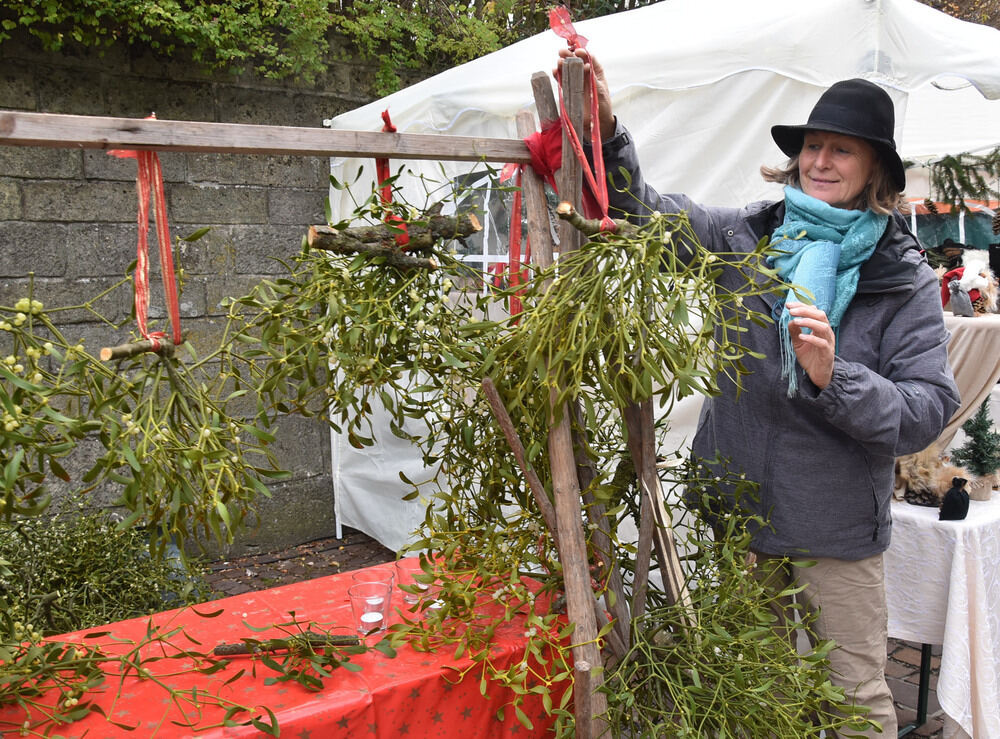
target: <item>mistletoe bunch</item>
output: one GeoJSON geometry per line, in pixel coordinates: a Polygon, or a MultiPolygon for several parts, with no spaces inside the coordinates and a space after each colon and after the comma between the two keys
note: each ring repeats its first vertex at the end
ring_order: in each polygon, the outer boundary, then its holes
{"type": "MultiPolygon", "coordinates": [[[[241,329],[239,360],[251,363],[263,393],[282,409],[325,417],[357,447],[378,443],[378,433],[391,433],[414,442],[427,465],[427,479],[411,481],[414,496],[436,490],[414,549],[421,551],[425,583],[435,588],[437,606],[392,628],[392,641],[469,656],[482,685],[498,680],[514,695],[510,707],[527,727],[532,724],[519,708],[525,694],[540,694],[562,735],[572,735],[570,627],[561,608],[563,562],[527,477],[534,474],[545,498],[553,496],[548,437],[557,407],[576,408],[572,420],[578,463],[593,472],[583,492],[595,596],[609,595],[608,569],[621,570],[626,590],[608,596],[630,600],[637,550],[627,532],[636,529],[641,509],[624,408],[651,399],[663,407],[690,393],[713,394],[720,373],[739,381],[749,350],[740,343],[748,322],[770,320],[753,310],[756,296],[782,289],[766,266],[767,243],[748,255],[711,254],[695,245],[692,259],[677,259],[677,243],[697,244],[684,213],[654,216],[645,226],[599,237],[510,289],[489,288],[450,253],[446,239],[420,253],[421,267],[363,249],[345,254],[305,249],[284,278],[266,283],[231,306],[231,321],[241,329]],[[490,638],[496,628],[516,616],[525,620],[526,659],[512,666],[491,661],[490,638]],[[514,460],[509,442],[481,389],[485,379],[494,384],[517,437],[523,440],[524,466],[514,460]],[[717,287],[715,279],[722,268],[736,268],[749,276],[743,289],[730,293],[717,287]],[[496,309],[516,293],[526,309],[512,318],[496,309]],[[389,413],[388,429],[377,428],[370,420],[380,407],[389,413]],[[599,530],[609,539],[597,547],[599,530]]],[[[692,595],[685,615],[658,586],[649,592],[650,611],[634,624],[622,658],[609,657],[604,691],[610,700],[608,720],[615,736],[639,732],[742,735],[737,728],[747,713],[778,736],[801,737],[817,730],[846,724],[826,707],[844,702],[824,673],[826,644],[801,661],[787,642],[765,637],[771,626],[766,594],[747,577],[744,522],[737,514],[719,524],[668,502],[675,520],[687,520],[685,576],[692,595]],[[734,685],[740,698],[727,701],[734,685]]],[[[344,233],[383,222],[385,214],[373,196],[350,220],[332,227],[344,233]]],[[[698,478],[697,467],[679,466],[672,486],[706,493],[718,480],[698,478]]],[[[601,623],[598,639],[603,645],[614,627],[601,623]]],[[[419,225],[429,216],[410,213],[403,221],[419,225]]]]}
{"type": "MultiPolygon", "coordinates": [[[[15,464],[5,456],[5,510],[24,509],[41,496],[47,476],[83,437],[95,433],[103,450],[87,476],[88,486],[107,479],[119,484],[131,523],[145,521],[172,535],[202,529],[226,537],[273,470],[250,459],[266,459],[267,429],[278,412],[320,417],[357,446],[377,444],[379,434],[390,433],[413,442],[426,464],[426,479],[410,481],[413,496],[435,492],[420,532],[421,579],[437,596],[391,629],[390,642],[467,655],[484,689],[493,680],[511,690],[510,708],[527,727],[532,723],[520,708],[525,695],[539,694],[562,736],[573,735],[573,666],[568,642],[575,637],[561,606],[567,567],[543,510],[553,497],[552,450],[547,441],[560,413],[568,413],[584,509],[593,594],[630,622],[624,630],[605,618],[595,637],[606,656],[603,688],[611,734],[746,735],[742,721],[780,737],[800,737],[845,727],[843,695],[826,680],[824,644],[802,659],[787,641],[771,636],[768,598],[747,574],[746,522],[738,512],[705,515],[717,479],[700,477],[698,461],[672,468],[662,503],[682,542],[685,601],[675,601],[655,578],[639,587],[636,574],[647,567],[631,533],[642,526],[643,508],[628,420],[638,404],[655,402],[663,409],[689,393],[713,394],[723,374],[738,383],[750,352],[740,341],[748,322],[770,320],[753,309],[762,293],[786,290],[765,266],[766,242],[749,255],[711,254],[700,247],[684,214],[656,215],[646,225],[600,236],[508,290],[492,288],[455,256],[448,236],[412,240],[411,250],[366,242],[372,231],[430,233],[439,209],[419,211],[402,204],[387,206],[373,193],[349,220],[332,224],[275,279],[230,302],[227,334],[208,360],[147,355],[129,358],[113,371],[64,339],[39,309],[44,335],[16,315],[14,364],[4,370],[9,420],[47,442],[15,464]],[[516,617],[525,622],[525,659],[513,665],[493,663],[491,638],[496,629],[516,617]],[[725,267],[747,274],[746,285],[733,293],[717,287],[716,276],[725,267]],[[525,312],[512,318],[497,308],[517,293],[525,312]],[[44,367],[20,361],[30,345],[52,363],[44,367]],[[483,394],[484,385],[495,387],[502,415],[483,394]],[[387,431],[372,421],[380,408],[389,416],[387,431]],[[703,505],[681,506],[680,489],[703,505]],[[678,243],[691,250],[689,259],[678,259],[678,243]],[[649,608],[636,607],[639,589],[649,608]]],[[[276,732],[274,717],[252,717],[261,731],[276,732]]],[[[294,665],[277,665],[290,680],[303,677],[294,665]]]]}
{"type": "Polygon", "coordinates": [[[160,532],[153,542],[159,549],[172,539],[180,544],[213,536],[221,542],[229,542],[255,497],[269,494],[264,481],[286,474],[277,469],[266,446],[275,439],[267,429],[268,416],[255,416],[256,403],[244,399],[254,391],[244,385],[237,369],[220,373],[214,357],[198,359],[187,345],[165,354],[141,353],[108,364],[89,352],[82,342],[69,339],[52,317],[58,311],[76,308],[64,307],[51,311],[29,296],[10,307],[0,306],[0,327],[6,355],[0,364],[0,403],[5,433],[0,443],[0,516],[9,521],[14,516],[39,515],[48,505],[54,487],[70,496],[86,493],[103,484],[119,491],[115,503],[127,512],[122,526],[141,525],[160,532]],[[78,478],[67,472],[69,458],[79,466],[89,457],[91,463],[78,478]]]}

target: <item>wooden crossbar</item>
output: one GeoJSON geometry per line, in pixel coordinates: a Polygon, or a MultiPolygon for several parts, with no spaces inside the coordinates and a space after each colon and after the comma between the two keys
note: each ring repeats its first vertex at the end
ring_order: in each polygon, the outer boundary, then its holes
{"type": "Polygon", "coordinates": [[[332,130],[317,128],[72,115],[7,111],[0,111],[0,145],[40,146],[57,148],[138,149],[161,151],[205,152],[268,155],[345,156],[386,157],[396,159],[477,161],[530,163],[530,153],[522,140],[433,134],[415,134],[332,130]]]}

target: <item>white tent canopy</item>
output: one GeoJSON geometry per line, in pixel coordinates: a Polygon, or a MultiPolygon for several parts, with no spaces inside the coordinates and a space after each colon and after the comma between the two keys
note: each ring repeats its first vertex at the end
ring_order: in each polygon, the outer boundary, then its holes
{"type": "MultiPolygon", "coordinates": [[[[802,124],[822,91],[837,80],[861,76],[882,85],[894,99],[897,112],[896,140],[903,160],[927,162],[949,154],[989,151],[1000,144],[1000,30],[961,21],[912,0],[666,0],[652,6],[574,24],[606,70],[616,114],[634,135],[648,182],[662,191],[684,192],[705,203],[733,206],[778,194],[759,175],[760,164],[780,165],[785,159],[770,138],[771,124],[802,124]]],[[[551,70],[565,41],[548,31],[441,74],[329,121],[334,129],[381,130],[381,111],[388,110],[399,132],[515,138],[515,114],[533,106],[530,78],[534,72],[551,70]]],[[[365,451],[354,450],[334,437],[334,470],[340,521],[370,533],[391,548],[399,547],[422,514],[420,504],[401,509],[397,468],[380,474],[365,451]],[[383,522],[391,508],[394,519],[391,532],[383,522]]],[[[365,171],[356,192],[367,191],[375,172],[371,160],[334,160],[332,174],[351,182],[360,166],[365,171]]],[[[440,180],[469,170],[469,163],[406,162],[408,171],[440,180]]],[[[348,217],[354,206],[342,192],[332,192],[334,217],[348,217]]],[[[682,408],[687,418],[673,416],[674,440],[686,438],[694,411],[682,408]]],[[[398,448],[392,456],[413,480],[418,454],[409,460],[398,448]]],[[[909,195],[925,196],[925,179],[913,171],[909,195]]]]}
{"type": "MultiPolygon", "coordinates": [[[[768,133],[774,123],[802,123],[821,92],[836,80],[862,76],[886,87],[897,104],[897,139],[903,159],[920,160],[996,147],[1000,139],[1000,30],[955,19],[913,0],[668,0],[651,6],[575,24],[606,69],[616,112],[637,140],[648,181],[664,190],[687,193],[697,200],[718,205],[740,205],[773,193],[758,175],[759,166],[784,160],[768,133]]],[[[565,41],[549,31],[445,72],[330,121],[337,129],[380,130],[380,112],[387,109],[400,132],[479,136],[516,137],[514,117],[518,110],[533,108],[529,78],[534,72],[551,70],[565,41]]],[[[432,176],[440,172],[436,163],[412,162],[409,169],[432,176]]],[[[371,162],[335,161],[335,167],[351,174],[362,164],[373,173],[371,162]]],[[[468,167],[455,163],[454,173],[468,167]]]]}

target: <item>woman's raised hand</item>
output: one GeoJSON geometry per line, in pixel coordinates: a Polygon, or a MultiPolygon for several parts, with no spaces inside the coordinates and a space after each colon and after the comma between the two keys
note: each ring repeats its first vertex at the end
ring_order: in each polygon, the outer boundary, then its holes
{"type": "Polygon", "coordinates": [[[563,47],[559,52],[559,62],[554,74],[557,82],[560,78],[561,68],[564,60],[574,56],[584,60],[584,89],[585,93],[584,118],[584,134],[587,139],[590,134],[591,106],[590,102],[591,86],[589,77],[592,73],[595,78],[598,102],[598,118],[600,125],[601,139],[606,140],[613,136],[615,129],[615,118],[613,112],[609,89],[603,68],[594,56],[585,49],[579,48],[573,51],[563,47]]]}
{"type": "Polygon", "coordinates": [[[832,380],[836,343],[836,335],[825,312],[816,307],[798,302],[790,301],[785,303],[790,315],[789,333],[798,362],[814,384],[821,390],[826,388],[832,380]],[[810,329],[805,333],[803,329],[810,329]]]}

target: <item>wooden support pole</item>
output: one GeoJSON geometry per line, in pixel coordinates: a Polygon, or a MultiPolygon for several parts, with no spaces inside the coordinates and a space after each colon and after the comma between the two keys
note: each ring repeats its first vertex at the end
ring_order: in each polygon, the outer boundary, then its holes
{"type": "Polygon", "coordinates": [[[652,399],[646,399],[640,405],[640,421],[642,425],[643,465],[644,475],[655,481],[652,490],[656,493],[652,497],[652,510],[656,526],[654,541],[664,588],[671,603],[681,603],[684,607],[682,619],[686,625],[693,625],[693,615],[692,604],[677,550],[673,527],[663,501],[662,489],[657,472],[655,441],[655,426],[652,399]]]}
{"type": "Polygon", "coordinates": [[[112,361],[131,357],[146,353],[155,353],[161,356],[169,357],[173,355],[175,350],[175,344],[168,338],[164,337],[156,340],[148,339],[131,342],[112,347],[105,347],[100,350],[99,356],[102,361],[112,361]]]}
{"type": "Polygon", "coordinates": [[[527,482],[547,528],[558,544],[558,528],[555,510],[542,483],[537,474],[528,464],[524,448],[506,408],[492,379],[487,376],[482,382],[484,393],[494,415],[498,422],[519,467],[527,482]]]}
{"type": "Polygon", "coordinates": [[[624,658],[628,650],[627,646],[630,642],[631,619],[627,601],[625,597],[623,577],[612,545],[611,528],[606,506],[597,500],[592,491],[592,485],[597,476],[591,461],[586,455],[587,441],[584,437],[584,418],[580,406],[578,402],[572,404],[573,440],[578,477],[591,529],[590,541],[595,557],[596,574],[605,585],[604,603],[615,622],[607,640],[615,657],[619,660],[624,658]]]}
{"type": "Polygon", "coordinates": [[[0,145],[16,145],[66,148],[131,149],[271,155],[290,155],[330,157],[347,156],[385,157],[395,159],[463,161],[530,162],[530,154],[523,140],[427,134],[345,131],[316,128],[168,120],[123,118],[10,111],[0,111],[0,145]]]}
{"type": "Polygon", "coordinates": [[[633,618],[640,618],[645,610],[648,585],[648,568],[654,545],[665,592],[671,604],[680,602],[684,606],[681,625],[694,625],[692,604],[681,567],[672,526],[663,503],[655,456],[655,434],[651,399],[647,399],[640,404],[631,404],[623,410],[628,436],[628,447],[634,461],[640,489],[640,521],[636,560],[636,569],[633,584],[633,618]]]}
{"type": "MultiPolygon", "coordinates": [[[[613,555],[607,509],[588,492],[595,473],[583,453],[586,442],[583,438],[584,425],[578,404],[573,404],[572,409],[575,424],[580,433],[574,432],[574,452],[576,459],[579,483],[587,506],[588,521],[595,527],[591,539],[594,550],[601,561],[599,568],[599,576],[607,581],[607,590],[605,596],[605,605],[615,622],[613,633],[615,637],[608,640],[614,654],[620,659],[625,655],[630,639],[630,618],[627,600],[624,595],[624,584],[620,569],[613,555]]],[[[542,127],[559,121],[560,117],[549,73],[537,72],[530,77],[536,109],[542,127]]]]}
{"type": "MultiPolygon", "coordinates": [[[[562,64],[561,78],[563,101],[569,121],[576,133],[579,140],[583,141],[584,85],[584,61],[576,57],[568,57],[562,64]]],[[[577,210],[581,210],[582,194],[582,169],[574,151],[568,135],[564,130],[562,148],[562,164],[559,174],[559,187],[560,197],[571,204],[577,210]]],[[[561,223],[559,231],[560,252],[565,253],[580,247],[583,235],[568,223],[561,223]]]]}
{"type": "Polygon", "coordinates": [[[544,129],[549,124],[559,121],[560,117],[559,111],[552,88],[551,76],[547,73],[539,71],[533,74],[531,78],[531,85],[540,127],[544,129]]]}
{"type": "Polygon", "coordinates": [[[550,427],[548,445],[553,484],[553,494],[559,534],[560,554],[569,620],[575,625],[572,635],[575,683],[573,695],[576,719],[576,738],[591,739],[603,735],[603,722],[600,718],[607,710],[606,696],[599,689],[603,681],[603,664],[597,639],[598,631],[594,608],[594,594],[590,583],[589,560],[583,526],[579,486],[575,463],[568,408],[555,405],[559,390],[552,389],[549,396],[553,415],[559,417],[550,427]]]}
{"type": "MultiPolygon", "coordinates": [[[[574,662],[574,707],[577,739],[595,739],[605,732],[606,724],[601,718],[607,711],[607,697],[598,690],[603,681],[603,665],[599,643],[594,594],[590,584],[589,561],[584,533],[579,484],[574,456],[569,408],[556,406],[557,389],[550,390],[550,410],[553,420],[549,430],[548,444],[559,545],[559,558],[562,567],[568,618],[574,625],[571,648],[574,662]]],[[[522,183],[528,215],[528,231],[537,265],[543,269],[552,264],[553,257],[542,183],[531,168],[527,168],[522,183]]],[[[517,134],[523,138],[534,132],[535,125],[530,113],[523,111],[517,115],[517,134]]]]}
{"type": "MultiPolygon", "coordinates": [[[[534,262],[541,271],[553,264],[553,248],[543,182],[531,167],[526,167],[522,181],[522,189],[527,219],[527,233],[532,245],[534,262]]],[[[516,115],[516,124],[518,135],[527,138],[535,131],[534,118],[529,111],[523,110],[516,115]]]]}
{"type": "Polygon", "coordinates": [[[634,464],[639,487],[640,507],[638,535],[633,583],[632,614],[634,619],[639,619],[645,612],[648,584],[648,576],[652,553],[652,546],[655,524],[652,508],[652,497],[649,493],[649,474],[644,474],[645,468],[643,457],[644,444],[640,410],[638,404],[631,403],[622,410],[628,437],[628,448],[634,464]]]}

